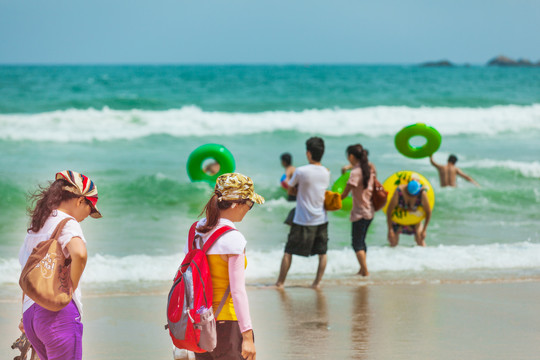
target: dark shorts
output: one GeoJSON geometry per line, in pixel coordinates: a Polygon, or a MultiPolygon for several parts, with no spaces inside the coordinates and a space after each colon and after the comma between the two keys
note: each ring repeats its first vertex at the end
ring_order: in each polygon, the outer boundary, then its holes
{"type": "Polygon", "coordinates": [[[367,247],[365,243],[365,239],[369,226],[373,219],[361,219],[352,223],[352,246],[355,252],[362,251],[367,251],[367,247]]]}
{"type": "Polygon", "coordinates": [[[285,247],[285,252],[289,254],[304,256],[319,255],[326,254],[327,250],[328,234],[328,223],[315,226],[304,226],[293,223],[290,230],[287,243],[285,247]]]}
{"type": "Polygon", "coordinates": [[[244,359],[241,354],[242,348],[242,335],[237,321],[223,321],[216,321],[217,343],[216,347],[212,352],[200,353],[195,353],[195,358],[198,360],[242,360],[244,359]]]}
{"type": "Polygon", "coordinates": [[[294,209],[291,209],[286,218],[284,222],[286,224],[290,226],[293,224],[293,220],[295,215],[295,212],[296,208],[292,208],[294,209]]]}
{"type": "Polygon", "coordinates": [[[414,235],[416,231],[415,232],[416,228],[417,225],[402,225],[392,222],[392,226],[393,230],[396,234],[398,234],[402,233],[408,235],[414,235]]]}

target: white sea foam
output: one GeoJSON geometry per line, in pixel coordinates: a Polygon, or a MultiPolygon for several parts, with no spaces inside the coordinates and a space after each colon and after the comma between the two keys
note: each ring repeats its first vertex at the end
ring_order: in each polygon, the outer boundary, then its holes
{"type": "Polygon", "coordinates": [[[289,208],[291,209],[296,206],[295,202],[291,202],[286,199],[285,197],[281,197],[281,198],[266,200],[264,204],[266,209],[271,212],[275,209],[278,209],[279,211],[283,211],[283,209],[289,208]]]}
{"type": "Polygon", "coordinates": [[[499,160],[483,159],[485,160],[473,161],[464,161],[462,166],[467,167],[490,168],[501,168],[513,170],[517,171],[526,177],[540,178],[540,162],[536,161],[528,162],[523,162],[508,160],[499,160]]]}
{"type": "MultiPolygon", "coordinates": [[[[373,274],[380,273],[399,275],[433,271],[447,273],[447,277],[452,278],[452,272],[483,270],[500,272],[519,269],[538,275],[540,264],[540,244],[527,242],[519,243],[459,246],[409,247],[400,247],[394,248],[373,246],[369,248],[369,262],[370,270],[373,274]]],[[[90,256],[83,279],[83,283],[110,285],[121,282],[150,282],[171,280],[183,257],[183,253],[159,256],[133,255],[121,257],[102,255],[90,256]]],[[[248,264],[246,276],[249,282],[261,279],[276,278],[283,253],[280,248],[269,252],[248,251],[248,264]]],[[[328,262],[326,273],[331,276],[349,275],[358,271],[358,264],[350,248],[338,250],[330,250],[328,254],[328,262]]],[[[16,259],[0,260],[0,284],[17,284],[21,267],[16,259]]],[[[317,258],[294,257],[289,277],[311,276],[316,272],[317,258]]]]}
{"type": "Polygon", "coordinates": [[[272,111],[256,113],[203,112],[199,107],[191,106],[163,111],[131,110],[123,111],[110,109],[106,107],[102,109],[70,110],[33,114],[0,114],[1,139],[68,142],[100,140],[131,139],[157,134],[167,134],[178,137],[193,136],[251,134],[281,130],[337,136],[355,134],[363,134],[369,136],[394,135],[401,128],[412,123],[425,123],[435,127],[442,135],[473,134],[491,135],[508,132],[540,131],[540,104],[528,106],[496,106],[489,108],[439,108],[423,107],[419,108],[382,106],[347,110],[341,109],[305,110],[300,112],[272,111]]]}

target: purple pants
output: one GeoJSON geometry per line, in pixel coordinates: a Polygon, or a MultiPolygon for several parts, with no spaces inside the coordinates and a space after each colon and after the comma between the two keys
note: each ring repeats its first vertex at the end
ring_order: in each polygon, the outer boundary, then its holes
{"type": "Polygon", "coordinates": [[[40,360],[82,360],[82,343],[83,325],[81,322],[79,311],[73,301],[63,309],[57,312],[48,310],[34,303],[23,315],[23,321],[24,329],[28,339],[39,356],[40,360]]]}

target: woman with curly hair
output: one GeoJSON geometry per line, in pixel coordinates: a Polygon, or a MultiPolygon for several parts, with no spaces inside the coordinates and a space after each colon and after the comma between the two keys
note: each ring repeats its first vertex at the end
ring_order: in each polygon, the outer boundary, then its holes
{"type": "Polygon", "coordinates": [[[26,335],[41,360],[64,359],[82,359],[82,338],[83,326],[81,320],[82,307],[80,290],[78,285],[86,264],[87,258],[86,241],[80,223],[89,216],[100,219],[101,215],[96,206],[98,198],[97,186],[87,176],[68,170],[56,173],[55,181],[46,187],[42,187],[30,198],[35,201],[35,206],[30,211],[30,224],[23,244],[19,253],[20,265],[24,268],[32,251],[40,242],[49,240],[57,227],[62,220],[68,219],[57,239],[66,258],[71,258],[71,269],[70,275],[73,288],[72,301],[65,307],[59,311],[52,311],[44,308],[23,293],[23,316],[19,327],[26,335]]]}

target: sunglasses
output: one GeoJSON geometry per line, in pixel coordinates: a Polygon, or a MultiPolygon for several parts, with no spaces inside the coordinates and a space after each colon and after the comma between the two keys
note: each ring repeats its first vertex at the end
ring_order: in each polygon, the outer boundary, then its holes
{"type": "Polygon", "coordinates": [[[91,213],[95,213],[96,211],[95,212],[94,207],[91,201],[85,198],[85,200],[88,206],[90,206],[91,209],[91,213]]]}

